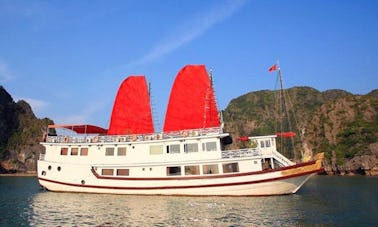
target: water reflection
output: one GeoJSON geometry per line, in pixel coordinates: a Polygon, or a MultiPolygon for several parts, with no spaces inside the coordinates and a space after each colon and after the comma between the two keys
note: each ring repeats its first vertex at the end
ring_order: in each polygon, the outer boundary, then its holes
{"type": "Polygon", "coordinates": [[[193,226],[210,226],[219,225],[223,226],[254,225],[288,225],[297,223],[301,223],[301,214],[300,210],[295,209],[295,204],[298,199],[297,196],[269,197],[182,197],[160,196],[139,196],[105,195],[62,193],[43,192],[35,195],[30,203],[29,225],[60,225],[75,226],[92,225],[115,226],[193,226]]]}
{"type": "Polygon", "coordinates": [[[160,196],[138,196],[62,193],[45,192],[40,190],[36,178],[0,178],[0,192],[4,195],[0,197],[0,226],[257,226],[305,226],[309,225],[356,226],[376,226],[378,222],[378,189],[378,177],[328,177],[319,176],[310,179],[299,192],[298,194],[286,196],[260,197],[182,197],[160,196]]]}

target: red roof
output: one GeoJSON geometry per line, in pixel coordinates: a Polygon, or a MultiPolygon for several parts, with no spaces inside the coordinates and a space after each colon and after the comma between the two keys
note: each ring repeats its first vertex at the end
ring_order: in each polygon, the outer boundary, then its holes
{"type": "Polygon", "coordinates": [[[65,128],[77,132],[75,133],[84,134],[105,134],[107,133],[107,129],[102,128],[98,126],[92,125],[49,125],[48,128],[65,128]]]}
{"type": "Polygon", "coordinates": [[[178,74],[172,88],[166,113],[163,131],[167,132],[191,129],[219,127],[220,123],[212,85],[208,74],[204,65],[186,65],[178,74]]]}

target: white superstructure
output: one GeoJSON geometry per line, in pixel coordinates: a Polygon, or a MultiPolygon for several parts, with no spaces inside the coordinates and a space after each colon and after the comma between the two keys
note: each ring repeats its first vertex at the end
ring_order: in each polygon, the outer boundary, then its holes
{"type": "Polygon", "coordinates": [[[315,161],[299,164],[295,164],[276,151],[275,136],[248,137],[254,148],[221,151],[221,140],[229,135],[218,129],[214,128],[205,130],[193,130],[181,132],[174,134],[160,134],[117,136],[103,136],[87,134],[70,136],[64,135],[48,136],[43,144],[47,150],[41,156],[38,162],[38,174],[40,185],[52,191],[64,191],[125,194],[153,194],[176,195],[270,195],[295,193],[308,178],[322,169],[320,161],[315,161]]]}

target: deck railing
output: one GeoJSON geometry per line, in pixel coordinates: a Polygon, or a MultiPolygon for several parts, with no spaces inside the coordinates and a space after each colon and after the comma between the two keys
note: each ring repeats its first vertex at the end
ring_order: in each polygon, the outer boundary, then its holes
{"type": "Polygon", "coordinates": [[[203,136],[210,135],[214,135],[222,133],[221,128],[215,128],[198,129],[190,130],[186,130],[170,132],[147,134],[118,135],[95,135],[87,134],[81,135],[77,134],[73,135],[61,135],[47,136],[46,142],[51,143],[103,143],[126,142],[147,141],[154,140],[171,139],[175,138],[190,137],[203,136]]]}
{"type": "Polygon", "coordinates": [[[255,148],[256,149],[244,149],[232,150],[228,150],[222,151],[222,158],[226,159],[229,158],[237,158],[250,157],[259,156],[262,154],[260,150],[255,148]]]}
{"type": "Polygon", "coordinates": [[[288,166],[296,164],[295,163],[291,161],[284,156],[280,153],[276,151],[269,149],[250,148],[248,149],[228,150],[222,151],[222,159],[237,158],[254,157],[258,157],[262,159],[269,158],[273,158],[277,160],[285,166],[288,166]]]}

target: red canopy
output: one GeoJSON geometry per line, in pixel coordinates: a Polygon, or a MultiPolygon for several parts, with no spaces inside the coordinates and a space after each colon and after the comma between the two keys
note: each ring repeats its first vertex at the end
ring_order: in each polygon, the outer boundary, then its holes
{"type": "Polygon", "coordinates": [[[92,125],[48,125],[48,128],[65,128],[77,132],[75,133],[84,134],[105,134],[107,133],[107,129],[102,128],[98,126],[92,125]]]}
{"type": "Polygon", "coordinates": [[[248,136],[242,136],[238,138],[240,142],[241,141],[248,141],[249,140],[248,136]]]}
{"type": "Polygon", "coordinates": [[[278,132],[276,133],[277,137],[281,137],[286,138],[295,137],[296,135],[296,133],[294,132],[278,132]]]}

